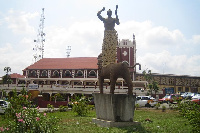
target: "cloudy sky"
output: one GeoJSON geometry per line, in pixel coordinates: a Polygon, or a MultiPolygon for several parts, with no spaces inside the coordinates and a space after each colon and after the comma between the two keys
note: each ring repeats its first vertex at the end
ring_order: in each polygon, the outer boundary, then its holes
{"type": "MultiPolygon", "coordinates": [[[[35,59],[33,57],[34,53],[33,49],[36,43],[34,41],[37,37],[42,8],[45,8],[44,13],[45,17],[44,24],[45,39],[44,48],[44,58],[66,58],[66,50],[67,46],[71,46],[71,52],[70,57],[96,57],[101,51],[104,27],[102,22],[97,17],[97,12],[105,6],[106,10],[102,12],[102,16],[107,17],[106,12],[108,9],[115,10],[115,6],[118,5],[118,13],[121,24],[116,26],[119,39],[132,39],[133,32],[135,34],[137,45],[137,62],[142,64],[142,70],[137,72],[149,69],[154,73],[183,75],[200,76],[200,0],[143,0],[50,0],[0,0],[0,55],[1,59],[0,64],[0,76],[5,76],[4,67],[11,67],[13,73],[17,73],[22,74],[22,70],[28,66],[34,63],[35,59]]],[[[114,12],[112,17],[115,17],[114,12]]]]}

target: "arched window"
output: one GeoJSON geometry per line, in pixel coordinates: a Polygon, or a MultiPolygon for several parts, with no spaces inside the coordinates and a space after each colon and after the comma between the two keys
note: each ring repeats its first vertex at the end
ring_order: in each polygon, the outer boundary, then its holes
{"type": "Polygon", "coordinates": [[[96,72],[93,70],[92,69],[89,73],[89,77],[96,77],[96,72]]]}
{"type": "Polygon", "coordinates": [[[63,73],[63,77],[71,77],[71,72],[68,70],[67,70],[63,73]]]}
{"type": "Polygon", "coordinates": [[[41,74],[42,77],[47,77],[47,71],[45,70],[43,70],[41,74]]]}
{"type": "Polygon", "coordinates": [[[37,75],[35,70],[32,70],[30,74],[31,77],[36,77],[37,75]]]}
{"type": "Polygon", "coordinates": [[[53,77],[59,77],[59,73],[56,69],[53,73],[53,77]]]}
{"type": "Polygon", "coordinates": [[[80,70],[78,70],[76,74],[77,77],[82,77],[83,76],[83,72],[80,70]]]}

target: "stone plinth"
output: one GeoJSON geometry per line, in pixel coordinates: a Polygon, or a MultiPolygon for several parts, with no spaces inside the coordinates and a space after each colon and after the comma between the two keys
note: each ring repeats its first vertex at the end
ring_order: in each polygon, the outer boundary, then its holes
{"type": "Polygon", "coordinates": [[[95,105],[97,119],[93,119],[93,122],[100,125],[101,126],[105,126],[107,125],[108,127],[113,126],[119,127],[120,125],[123,126],[127,125],[126,126],[136,123],[134,122],[133,121],[134,114],[135,96],[126,94],[105,94],[93,93],[95,105]],[[128,124],[125,124],[126,123],[128,124]]]}
{"type": "Polygon", "coordinates": [[[138,122],[116,122],[104,120],[95,118],[93,118],[92,121],[94,123],[98,125],[98,126],[105,127],[124,127],[136,125],[141,124],[138,122]]]}

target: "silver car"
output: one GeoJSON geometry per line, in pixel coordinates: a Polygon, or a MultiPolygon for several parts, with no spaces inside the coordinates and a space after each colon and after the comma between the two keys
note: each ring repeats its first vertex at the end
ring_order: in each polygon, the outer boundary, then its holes
{"type": "Polygon", "coordinates": [[[8,108],[10,103],[4,100],[1,100],[0,98],[0,114],[4,114],[6,109],[8,108]]]}
{"type": "Polygon", "coordinates": [[[150,96],[137,96],[136,99],[135,104],[138,104],[140,108],[141,107],[154,107],[156,105],[157,101],[154,100],[156,99],[150,96]]]}

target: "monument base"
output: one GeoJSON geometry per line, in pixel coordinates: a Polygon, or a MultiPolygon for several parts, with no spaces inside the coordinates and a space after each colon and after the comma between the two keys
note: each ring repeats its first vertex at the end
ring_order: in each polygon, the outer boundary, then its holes
{"type": "Polygon", "coordinates": [[[101,119],[93,118],[92,121],[94,123],[101,127],[125,127],[129,126],[138,125],[141,123],[139,122],[119,122],[109,121],[101,119]]]}
{"type": "Polygon", "coordinates": [[[131,95],[123,94],[105,94],[93,93],[95,105],[96,113],[96,119],[93,119],[93,122],[103,127],[121,127],[134,125],[139,122],[134,122],[133,120],[134,114],[135,96],[131,95]]]}

